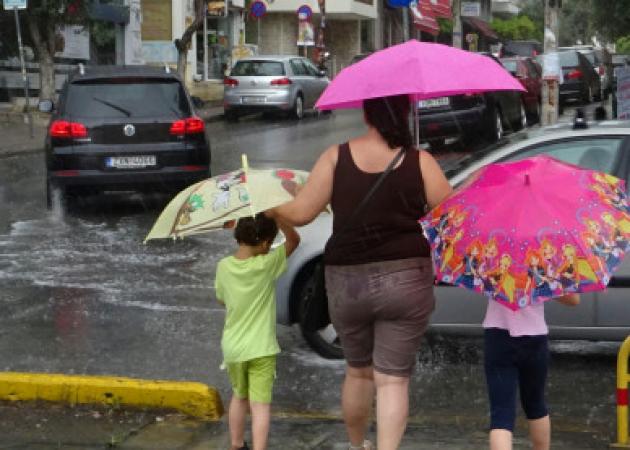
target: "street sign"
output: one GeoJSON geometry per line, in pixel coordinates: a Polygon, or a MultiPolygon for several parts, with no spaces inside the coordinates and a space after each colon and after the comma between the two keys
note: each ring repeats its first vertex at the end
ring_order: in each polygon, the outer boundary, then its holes
{"type": "Polygon", "coordinates": [[[26,9],[27,7],[27,0],[3,0],[3,7],[5,10],[20,9],[26,9]]]}
{"type": "Polygon", "coordinates": [[[262,18],[266,13],[267,11],[266,4],[262,1],[258,0],[253,2],[250,6],[250,15],[255,18],[258,19],[262,18]]]}

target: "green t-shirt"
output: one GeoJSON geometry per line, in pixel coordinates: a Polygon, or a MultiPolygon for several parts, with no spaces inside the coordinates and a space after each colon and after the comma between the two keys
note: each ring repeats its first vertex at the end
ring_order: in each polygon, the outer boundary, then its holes
{"type": "Polygon", "coordinates": [[[227,310],[222,340],[221,344],[225,363],[239,362],[279,353],[280,349],[276,337],[276,313],[275,282],[286,269],[286,253],[285,246],[281,245],[267,254],[241,259],[230,256],[222,259],[217,266],[215,285],[217,299],[225,304],[227,310]]]}

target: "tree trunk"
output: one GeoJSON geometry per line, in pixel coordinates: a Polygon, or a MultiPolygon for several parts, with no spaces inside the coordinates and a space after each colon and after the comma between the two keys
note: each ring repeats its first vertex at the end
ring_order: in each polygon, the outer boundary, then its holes
{"type": "Polygon", "coordinates": [[[194,0],[194,6],[195,16],[193,21],[186,29],[180,39],[175,39],[174,43],[178,52],[177,67],[177,71],[182,78],[185,79],[185,74],[187,62],[187,54],[191,44],[194,33],[202,29],[206,5],[204,0],[194,0]]]}
{"type": "Polygon", "coordinates": [[[39,99],[54,99],[56,94],[55,85],[54,50],[54,28],[49,24],[45,24],[43,30],[39,28],[40,23],[37,19],[31,15],[27,15],[27,21],[38,59],[40,80],[39,93],[39,99]]]}

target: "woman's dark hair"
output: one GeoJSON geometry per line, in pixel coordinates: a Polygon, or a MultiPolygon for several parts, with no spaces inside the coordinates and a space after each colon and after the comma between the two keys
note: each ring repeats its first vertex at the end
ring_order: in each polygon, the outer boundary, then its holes
{"type": "Polygon", "coordinates": [[[410,107],[410,101],[408,95],[396,95],[398,96],[381,97],[364,100],[363,107],[366,120],[368,124],[376,128],[387,143],[390,148],[394,149],[399,147],[408,148],[413,147],[413,141],[408,122],[410,107]]]}
{"type": "Polygon", "coordinates": [[[255,218],[247,217],[239,219],[234,232],[234,236],[238,243],[253,246],[255,246],[263,242],[273,242],[278,233],[278,228],[276,223],[273,219],[269,218],[263,213],[258,213],[255,218]]]}

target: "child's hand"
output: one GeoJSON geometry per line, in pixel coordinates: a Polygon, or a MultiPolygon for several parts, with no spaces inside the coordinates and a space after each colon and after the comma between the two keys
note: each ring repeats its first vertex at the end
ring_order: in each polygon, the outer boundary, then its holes
{"type": "Polygon", "coordinates": [[[580,302],[580,298],[579,294],[573,293],[569,294],[566,294],[556,299],[557,301],[566,306],[577,306],[580,302]]]}

